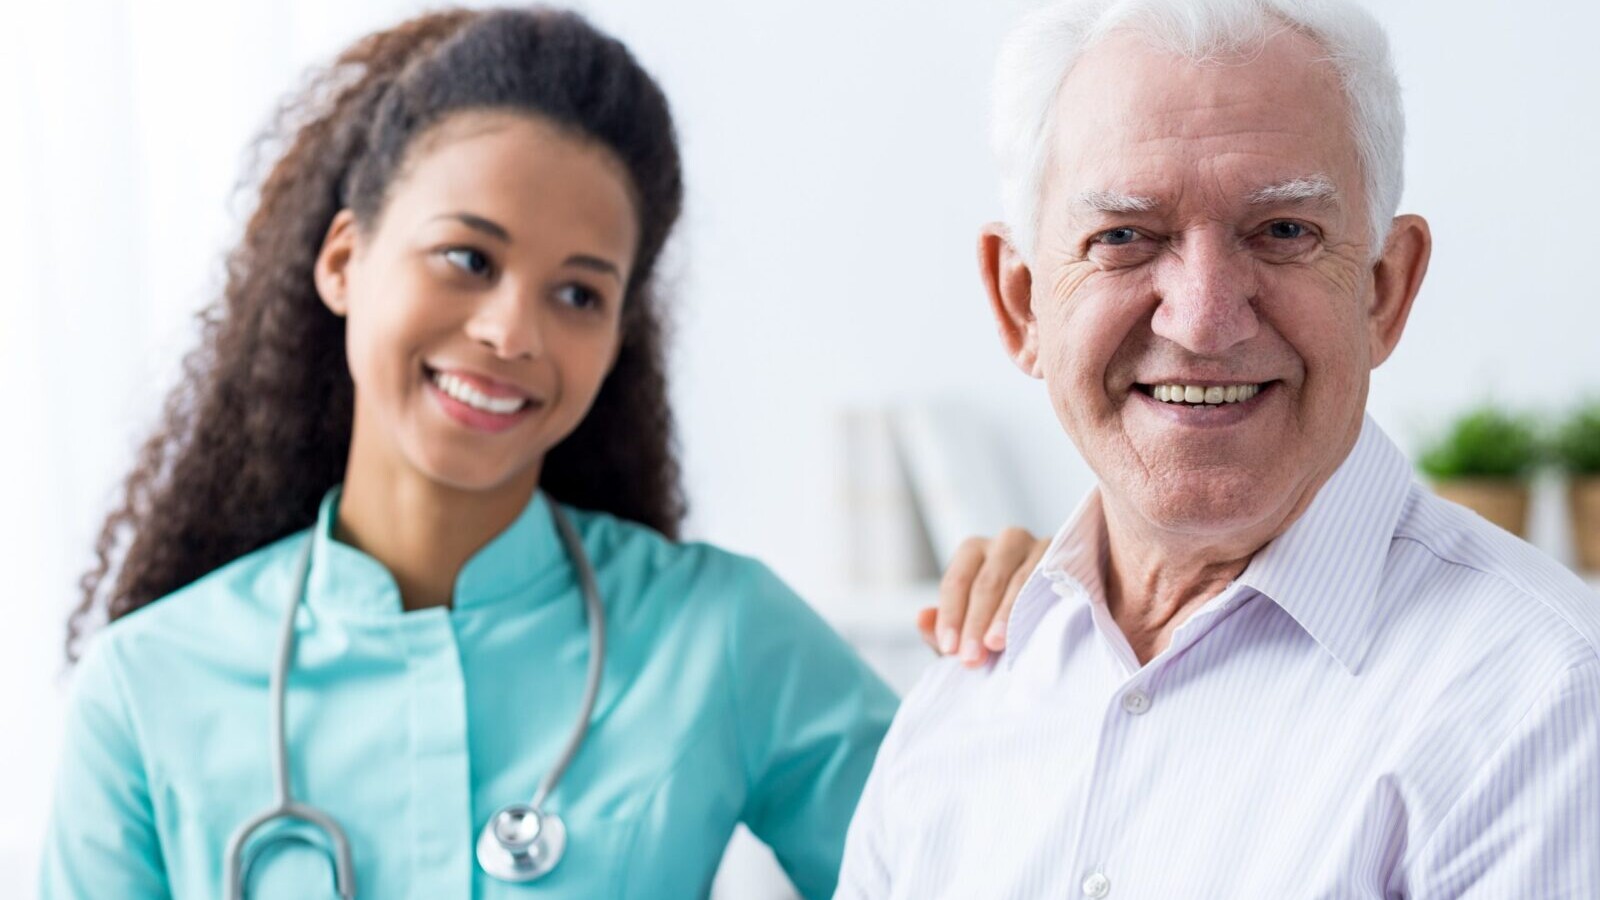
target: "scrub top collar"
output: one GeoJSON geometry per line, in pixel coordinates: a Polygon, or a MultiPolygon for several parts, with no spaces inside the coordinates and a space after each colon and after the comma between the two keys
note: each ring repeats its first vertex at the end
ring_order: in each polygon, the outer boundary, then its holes
{"type": "MultiPolygon", "coordinates": [[[[553,599],[559,591],[529,591],[536,581],[559,574],[570,580],[571,574],[543,492],[539,490],[513,523],[467,560],[457,577],[452,604],[455,611],[487,606],[518,596],[553,599]]],[[[392,574],[373,557],[332,537],[342,486],[336,485],[323,497],[312,533],[312,566],[306,602],[315,608],[358,617],[390,616],[403,614],[400,592],[392,574]]]]}

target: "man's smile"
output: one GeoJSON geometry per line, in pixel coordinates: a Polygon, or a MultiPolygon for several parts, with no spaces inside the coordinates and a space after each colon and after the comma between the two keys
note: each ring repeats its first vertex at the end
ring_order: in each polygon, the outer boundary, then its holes
{"type": "Polygon", "coordinates": [[[1258,394],[1266,383],[1213,384],[1209,385],[1190,383],[1135,384],[1135,389],[1162,402],[1181,404],[1214,406],[1247,401],[1258,394]]]}
{"type": "Polygon", "coordinates": [[[1281,393],[1282,381],[1274,380],[1260,383],[1230,384],[1134,384],[1127,394],[1138,407],[1143,408],[1169,422],[1183,426],[1206,428],[1230,426],[1247,420],[1281,393]]]}

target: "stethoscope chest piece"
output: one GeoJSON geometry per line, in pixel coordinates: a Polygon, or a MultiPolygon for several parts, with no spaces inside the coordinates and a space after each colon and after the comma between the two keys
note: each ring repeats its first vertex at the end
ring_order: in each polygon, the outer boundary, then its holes
{"type": "Polygon", "coordinates": [[[481,867],[490,875],[507,882],[526,882],[534,880],[550,872],[562,858],[566,843],[566,831],[562,819],[554,813],[542,812],[529,804],[515,803],[500,808],[485,825],[476,846],[476,856],[481,867]]]}

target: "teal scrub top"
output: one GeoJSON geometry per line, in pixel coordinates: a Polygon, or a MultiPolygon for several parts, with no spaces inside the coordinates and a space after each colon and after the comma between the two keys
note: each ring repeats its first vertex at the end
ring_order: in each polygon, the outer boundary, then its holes
{"type": "MultiPolygon", "coordinates": [[[[361,898],[674,898],[706,895],[730,834],[740,821],[767,843],[805,898],[832,895],[849,820],[895,706],[895,696],[812,610],[761,564],[703,544],[675,543],[644,527],[601,514],[569,509],[597,575],[607,617],[608,652],[591,730],[546,807],[562,815],[568,830],[567,854],[553,872],[532,884],[502,884],[475,865],[474,842],[488,817],[506,803],[528,800],[567,740],[582,698],[589,644],[580,591],[541,492],[510,527],[471,558],[459,574],[451,607],[405,612],[393,577],[376,560],[332,538],[338,488],[325,498],[315,527],[271,544],[112,624],[97,636],[77,668],[42,870],[43,898],[215,898],[221,895],[225,843],[237,825],[274,802],[267,683],[302,541],[313,540],[312,568],[288,682],[287,727],[291,781],[296,797],[336,817],[350,841],[361,898]]],[[[250,884],[252,898],[333,896],[329,857],[314,845],[280,841],[259,863],[250,884]]]]}

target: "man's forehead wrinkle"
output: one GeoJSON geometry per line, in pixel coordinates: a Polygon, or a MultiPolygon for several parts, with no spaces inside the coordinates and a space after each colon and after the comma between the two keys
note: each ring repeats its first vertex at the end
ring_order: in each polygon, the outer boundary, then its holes
{"type": "Polygon", "coordinates": [[[1332,120],[1337,120],[1339,135],[1344,136],[1348,105],[1336,82],[1327,89],[1313,92],[1321,98],[1307,109],[1303,91],[1290,90],[1287,85],[1268,87],[1174,80],[1170,88],[1161,85],[1128,91],[1114,86],[1103,92],[1086,83],[1073,84],[1071,78],[1058,98],[1057,136],[1075,132],[1092,135],[1107,129],[1151,138],[1169,140],[1273,134],[1316,139],[1323,136],[1332,120]]]}
{"type": "Polygon", "coordinates": [[[1224,117],[1212,122],[1197,122],[1190,118],[1173,114],[1168,122],[1149,118],[1132,128],[1124,127],[1124,122],[1083,119],[1064,123],[1057,130],[1053,154],[1057,160],[1090,160],[1119,156],[1175,155],[1188,158],[1209,156],[1215,153],[1259,153],[1276,156],[1287,146],[1307,149],[1324,145],[1328,136],[1319,121],[1295,121],[1283,116],[1259,122],[1224,117]],[[1226,142],[1228,147],[1208,149],[1205,145],[1226,142]]]}
{"type": "Polygon", "coordinates": [[[1193,153],[1195,144],[1210,141],[1233,140],[1258,141],[1264,139],[1314,141],[1324,137],[1322,122],[1308,119],[1300,121],[1285,115],[1265,115],[1256,120],[1238,116],[1221,116],[1204,120],[1175,113],[1158,122],[1153,120],[1132,135],[1136,143],[1174,145],[1193,153]]]}

